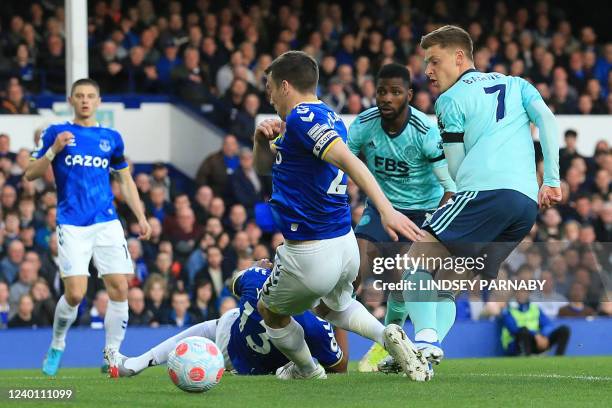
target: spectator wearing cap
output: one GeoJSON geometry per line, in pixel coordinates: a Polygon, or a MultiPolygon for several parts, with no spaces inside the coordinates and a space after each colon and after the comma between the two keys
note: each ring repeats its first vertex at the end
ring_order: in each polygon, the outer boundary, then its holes
{"type": "Polygon", "coordinates": [[[175,68],[177,68],[182,65],[182,60],[178,54],[178,46],[170,39],[161,45],[163,45],[163,55],[160,56],[156,64],[156,70],[158,77],[163,89],[167,91],[170,90],[171,80],[171,74],[175,68]]]}
{"type": "Polygon", "coordinates": [[[340,113],[344,108],[347,103],[347,96],[344,89],[342,80],[336,76],[330,79],[329,84],[329,91],[322,97],[322,101],[331,107],[335,112],[340,113]]]}
{"type": "Polygon", "coordinates": [[[225,195],[228,177],[239,167],[239,147],[237,139],[234,135],[229,134],[224,137],[222,149],[208,156],[199,167],[196,176],[196,183],[199,185],[207,185],[211,187],[215,196],[225,197],[225,195]]]}
{"type": "Polygon", "coordinates": [[[152,167],[151,182],[151,186],[161,186],[165,187],[166,200],[172,201],[176,196],[178,192],[176,188],[175,184],[173,180],[169,175],[168,168],[165,163],[161,162],[155,162],[152,167]]]}

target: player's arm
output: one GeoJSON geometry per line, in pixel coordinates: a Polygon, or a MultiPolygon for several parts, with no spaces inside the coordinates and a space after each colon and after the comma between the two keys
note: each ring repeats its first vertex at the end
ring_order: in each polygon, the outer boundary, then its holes
{"type": "Polygon", "coordinates": [[[28,181],[32,181],[44,175],[52,161],[54,160],[56,155],[60,153],[66,146],[74,141],[74,136],[71,132],[65,131],[57,135],[47,129],[41,136],[41,144],[32,155],[31,160],[26,169],[24,176],[28,181]]]}
{"type": "Polygon", "coordinates": [[[437,179],[444,190],[443,198],[440,201],[439,206],[444,205],[457,191],[456,185],[453,179],[450,175],[448,166],[443,148],[443,143],[439,131],[435,126],[431,126],[429,130],[425,136],[421,145],[424,155],[428,160],[432,167],[432,170],[437,179]]]}
{"type": "Polygon", "coordinates": [[[435,106],[436,114],[445,157],[451,178],[455,180],[458,171],[465,157],[464,136],[463,115],[455,102],[449,97],[442,95],[437,100],[435,106]]]}
{"type": "Polygon", "coordinates": [[[139,238],[149,240],[151,233],[151,228],[146,218],[142,204],[139,195],[137,187],[133,179],[128,166],[118,170],[119,180],[122,194],[126,202],[136,217],[140,228],[140,233],[139,238]]]}
{"type": "Polygon", "coordinates": [[[554,115],[543,100],[537,90],[525,80],[521,80],[521,89],[524,107],[530,120],[538,127],[540,141],[544,159],[544,177],[542,186],[538,195],[538,202],[541,208],[547,208],[561,201],[562,195],[560,187],[558,128],[554,115]]]}
{"type": "Polygon", "coordinates": [[[343,353],[341,359],[339,360],[334,364],[330,366],[323,366],[326,372],[329,373],[344,374],[348,372],[348,365],[349,361],[347,353],[343,353]]]}
{"type": "Polygon", "coordinates": [[[349,128],[347,139],[347,145],[350,151],[357,156],[360,154],[364,139],[364,134],[362,126],[359,122],[359,118],[357,116],[349,128]]]}
{"type": "Polygon", "coordinates": [[[255,170],[260,175],[269,175],[275,160],[276,154],[276,150],[271,142],[282,132],[282,121],[275,119],[266,119],[257,126],[254,135],[254,146],[253,151],[255,170]]]}
{"type": "Polygon", "coordinates": [[[373,176],[362,161],[349,150],[338,136],[324,151],[321,158],[342,170],[366,193],[380,213],[383,226],[393,241],[398,241],[398,232],[412,241],[417,241],[424,236],[423,231],[405,216],[394,209],[389,201],[385,196],[380,187],[373,176]]]}
{"type": "Polygon", "coordinates": [[[126,202],[133,213],[137,218],[140,229],[139,239],[149,239],[151,234],[151,228],[146,218],[143,206],[139,196],[138,190],[130,172],[129,166],[124,155],[124,145],[123,140],[119,133],[115,132],[115,147],[110,158],[110,165],[111,169],[118,173],[121,192],[126,202]]]}

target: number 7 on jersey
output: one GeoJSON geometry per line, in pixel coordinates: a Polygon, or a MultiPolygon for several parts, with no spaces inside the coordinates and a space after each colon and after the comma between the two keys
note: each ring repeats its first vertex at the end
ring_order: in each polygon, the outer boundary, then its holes
{"type": "Polygon", "coordinates": [[[499,84],[489,87],[483,88],[486,94],[490,94],[498,92],[500,93],[497,96],[497,100],[496,121],[503,119],[505,115],[505,100],[506,84],[499,84]]]}

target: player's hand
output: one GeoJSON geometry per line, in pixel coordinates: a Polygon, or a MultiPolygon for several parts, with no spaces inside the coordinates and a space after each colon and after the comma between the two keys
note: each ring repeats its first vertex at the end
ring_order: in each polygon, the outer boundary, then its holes
{"type": "Polygon", "coordinates": [[[552,206],[561,202],[562,198],[562,192],[560,187],[554,187],[542,185],[539,191],[538,196],[538,204],[540,209],[546,209],[552,206]]]}
{"type": "Polygon", "coordinates": [[[549,347],[549,342],[548,338],[536,332],[535,336],[535,340],[538,351],[543,351],[548,349],[549,347]]]}
{"type": "Polygon", "coordinates": [[[441,207],[446,204],[447,201],[454,196],[455,193],[453,192],[445,192],[439,203],[438,207],[441,207]]]}
{"type": "Polygon", "coordinates": [[[282,131],[284,127],[283,122],[277,119],[266,119],[259,124],[256,128],[255,133],[255,138],[262,137],[266,138],[268,140],[272,140],[276,138],[282,131]]]}
{"type": "Polygon", "coordinates": [[[152,230],[152,229],[146,218],[144,218],[138,222],[138,224],[140,228],[140,233],[138,237],[139,239],[144,240],[149,240],[151,236],[152,230]]]}
{"type": "Polygon", "coordinates": [[[56,139],[51,147],[53,150],[54,154],[59,154],[65,147],[65,146],[74,142],[74,136],[71,132],[67,131],[64,131],[57,135],[56,139]]]}
{"type": "Polygon", "coordinates": [[[398,234],[400,234],[414,242],[419,241],[426,236],[423,231],[407,217],[393,208],[388,214],[381,214],[381,218],[382,226],[393,241],[398,241],[398,234]]]}

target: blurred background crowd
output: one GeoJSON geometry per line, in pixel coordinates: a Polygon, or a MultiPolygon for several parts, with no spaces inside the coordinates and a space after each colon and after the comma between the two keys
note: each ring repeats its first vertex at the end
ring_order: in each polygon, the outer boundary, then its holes
{"type": "MultiPolygon", "coordinates": [[[[553,111],[559,114],[612,114],[612,44],[600,27],[577,23],[570,6],[544,1],[374,1],[337,2],[275,1],[188,1],[112,0],[89,2],[90,75],[100,82],[103,94],[165,94],[205,115],[226,133],[221,150],[204,159],[191,189],[180,189],[165,163],[155,163],[150,171],[134,174],[154,232],[150,243],[136,240],[135,223],[114,180],[117,209],[129,235],[128,248],[136,269],[129,294],[130,325],[187,325],[216,317],[236,305],[229,286],[233,273],[264,257],[272,258],[283,237],[257,221],[257,206],[270,196],[270,179],[255,174],[250,146],[257,113],[273,113],[265,95],[264,71],[273,58],[290,49],[303,49],[320,63],[319,97],[340,113],[356,114],[375,105],[375,75],[379,67],[394,60],[410,68],[415,95],[411,105],[431,114],[437,94],[425,78],[420,36],[440,25],[453,22],[464,26],[474,39],[476,69],[522,76],[533,82],[553,111]]],[[[612,156],[606,133],[588,158],[576,152],[577,132],[565,128],[565,146],[560,152],[563,204],[543,212],[528,238],[509,258],[499,277],[547,280],[545,292],[533,295],[549,316],[612,316],[612,297],[605,292],[611,271],[612,205],[610,199],[612,156]]],[[[0,328],[51,325],[55,302],[63,290],[57,264],[57,238],[55,234],[56,196],[51,171],[44,179],[28,183],[22,176],[31,154],[25,148],[15,152],[10,147],[10,130],[0,127],[0,328]]],[[[0,3],[0,114],[35,114],[38,95],[65,93],[64,1],[43,0],[0,3]]],[[[459,299],[459,319],[495,318],[513,294],[499,293],[465,293],[459,299]]],[[[80,308],[79,324],[102,328],[108,298],[92,264],[88,296],[80,308]]],[[[378,317],[384,317],[384,296],[366,281],[358,294],[378,317]]],[[[363,196],[354,184],[348,185],[355,224],[363,211],[363,196]]]]}

